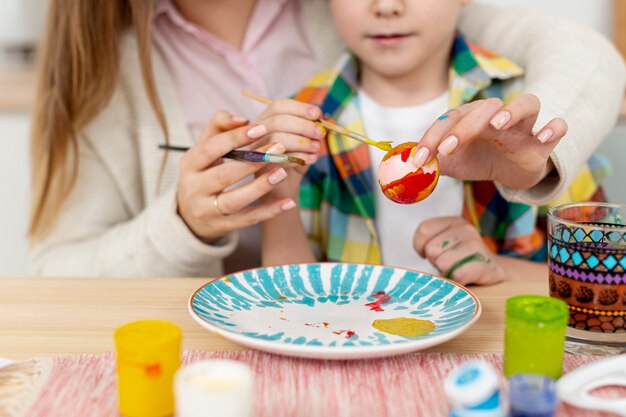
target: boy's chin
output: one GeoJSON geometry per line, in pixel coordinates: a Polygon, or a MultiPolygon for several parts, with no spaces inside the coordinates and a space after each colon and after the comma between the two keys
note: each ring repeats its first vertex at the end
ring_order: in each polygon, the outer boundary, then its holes
{"type": "Polygon", "coordinates": [[[394,62],[383,65],[379,62],[376,63],[378,64],[374,66],[368,65],[369,69],[378,76],[385,79],[393,79],[404,78],[413,76],[416,72],[416,68],[420,67],[417,65],[411,65],[394,62]]]}

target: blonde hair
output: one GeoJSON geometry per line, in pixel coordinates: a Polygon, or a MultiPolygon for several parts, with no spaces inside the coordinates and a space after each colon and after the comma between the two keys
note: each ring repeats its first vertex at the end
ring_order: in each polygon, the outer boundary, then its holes
{"type": "Polygon", "coordinates": [[[108,103],[118,82],[120,62],[120,45],[123,35],[132,27],[137,40],[140,65],[146,91],[163,131],[167,132],[166,122],[156,92],[151,63],[151,32],[154,0],[52,0],[40,55],[37,93],[31,137],[32,202],[28,235],[32,239],[41,238],[51,229],[64,201],[74,186],[78,170],[78,145],[77,135],[108,103]]]}

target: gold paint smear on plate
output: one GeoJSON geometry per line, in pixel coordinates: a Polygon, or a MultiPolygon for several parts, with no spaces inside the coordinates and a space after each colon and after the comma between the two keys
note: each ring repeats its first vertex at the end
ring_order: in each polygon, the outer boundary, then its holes
{"type": "Polygon", "coordinates": [[[380,331],[391,334],[406,337],[415,337],[427,335],[433,331],[437,326],[431,321],[412,318],[400,317],[401,318],[387,319],[381,319],[375,320],[372,324],[373,327],[380,331]]]}

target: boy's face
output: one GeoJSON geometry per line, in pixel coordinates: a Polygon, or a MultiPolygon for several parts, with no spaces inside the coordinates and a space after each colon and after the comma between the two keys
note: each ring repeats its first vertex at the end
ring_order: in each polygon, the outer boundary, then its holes
{"type": "Polygon", "coordinates": [[[390,78],[401,77],[427,65],[435,57],[450,56],[450,43],[454,36],[461,7],[470,0],[331,0],[330,3],[337,29],[346,44],[359,58],[365,66],[382,76],[390,78]]]}

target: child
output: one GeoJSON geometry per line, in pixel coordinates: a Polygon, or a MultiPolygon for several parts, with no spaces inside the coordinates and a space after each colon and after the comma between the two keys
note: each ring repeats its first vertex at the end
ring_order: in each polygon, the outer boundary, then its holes
{"type": "MultiPolygon", "coordinates": [[[[389,202],[377,188],[377,168],[385,152],[331,133],[316,162],[301,180],[300,199],[302,222],[293,214],[285,214],[264,224],[273,231],[264,235],[264,263],[279,263],[315,260],[380,263],[440,273],[464,283],[490,284],[507,279],[526,279],[530,276],[543,277],[547,270],[544,265],[529,261],[545,257],[542,233],[537,227],[537,208],[506,201],[498,191],[504,187],[523,189],[551,180],[553,165],[548,157],[567,129],[564,120],[554,119],[534,135],[531,131],[539,110],[539,101],[532,95],[519,95],[524,71],[514,63],[483,50],[455,31],[461,8],[470,0],[374,0],[370,1],[330,0],[331,7],[339,33],[351,51],[339,62],[339,66],[313,78],[295,98],[319,105],[324,113],[339,124],[381,140],[393,139],[396,144],[425,137],[413,154],[415,164],[420,166],[439,153],[443,173],[465,181],[442,176],[434,193],[420,204],[404,206],[389,202]],[[304,237],[306,232],[315,249],[315,256],[304,237]]],[[[590,199],[598,190],[593,181],[573,182],[587,184],[586,189],[577,189],[577,196],[590,199]]],[[[299,183],[299,176],[294,176],[281,187],[295,186],[299,183]]]]}

